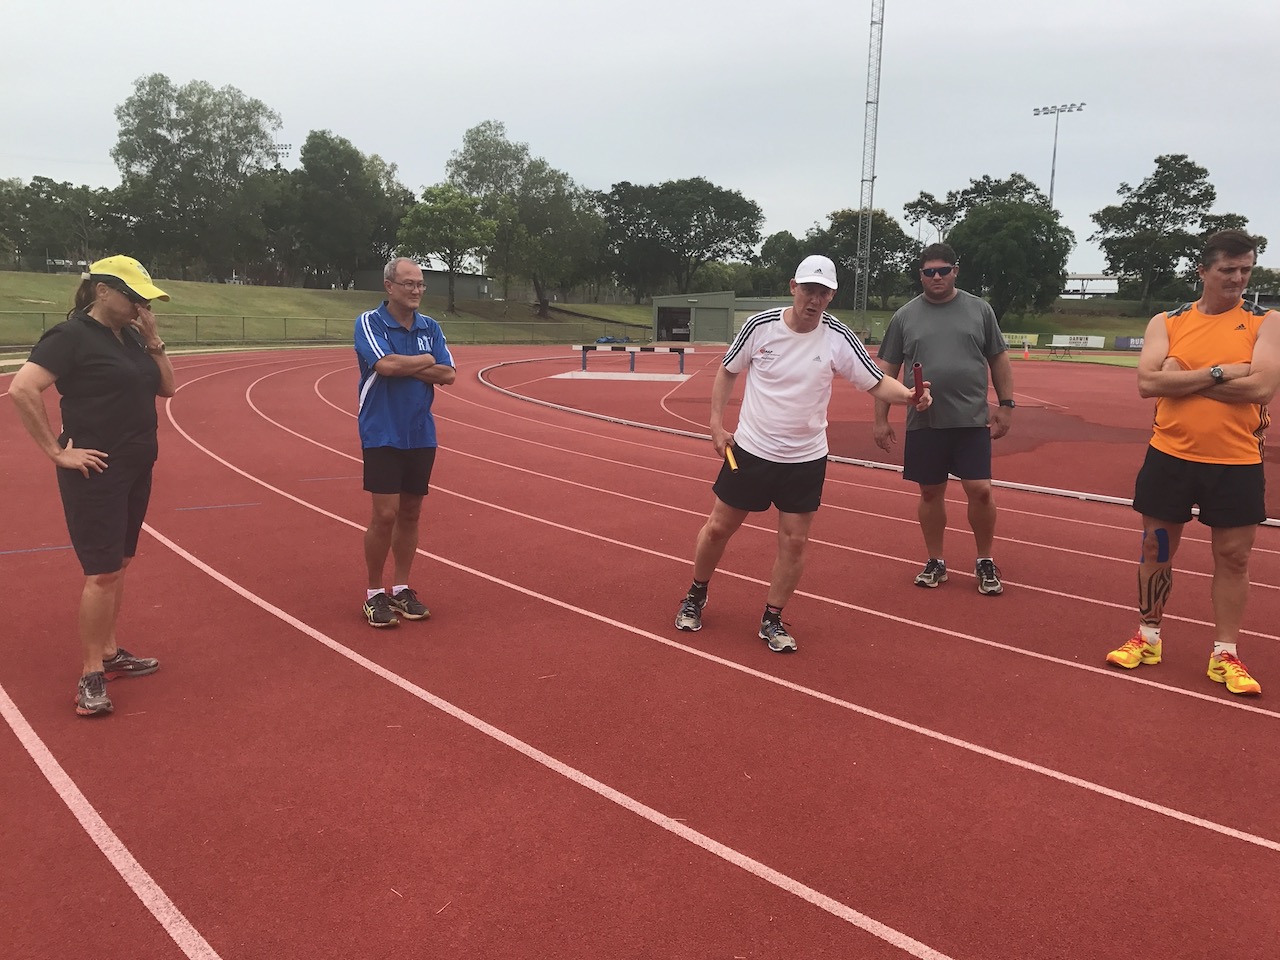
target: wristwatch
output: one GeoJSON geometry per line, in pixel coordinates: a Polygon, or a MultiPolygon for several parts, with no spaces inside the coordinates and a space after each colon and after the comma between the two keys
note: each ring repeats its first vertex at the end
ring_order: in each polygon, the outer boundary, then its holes
{"type": "Polygon", "coordinates": [[[150,354],[161,354],[165,352],[166,348],[166,344],[161,339],[155,347],[148,345],[144,347],[145,351],[150,354]]]}
{"type": "Polygon", "coordinates": [[[999,401],[999,406],[1002,407],[1015,408],[1017,403],[1012,399],[1004,399],[999,401]]]}
{"type": "Polygon", "coordinates": [[[1218,365],[1213,365],[1209,371],[1216,385],[1217,384],[1221,384],[1225,382],[1225,376],[1222,368],[1218,365]]]}

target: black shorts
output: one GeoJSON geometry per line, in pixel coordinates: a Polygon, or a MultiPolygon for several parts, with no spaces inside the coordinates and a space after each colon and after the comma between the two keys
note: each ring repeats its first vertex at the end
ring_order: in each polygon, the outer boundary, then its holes
{"type": "Polygon", "coordinates": [[[991,436],[989,426],[977,427],[940,429],[922,428],[907,431],[904,443],[904,479],[923,485],[935,485],[947,482],[949,473],[966,480],[991,480],[991,436]]]}
{"type": "Polygon", "coordinates": [[[405,493],[422,496],[427,495],[436,453],[436,447],[405,449],[390,447],[363,448],[363,489],[374,494],[394,494],[405,493]]]}
{"type": "Polygon", "coordinates": [[[56,468],[58,483],[71,542],[86,576],[113,573],[122,568],[124,559],[135,556],[141,527],[145,518],[151,491],[154,459],[114,456],[108,459],[108,467],[100,473],[90,472],[88,479],[75,469],[56,468]]]}
{"type": "Polygon", "coordinates": [[[1261,523],[1266,519],[1264,466],[1260,464],[1218,464],[1195,462],[1172,456],[1149,446],[1146,457],[1135,482],[1134,509],[1144,515],[1170,523],[1187,523],[1192,517],[1192,505],[1199,506],[1199,521],[1210,527],[1242,527],[1261,523]]]}
{"type": "Polygon", "coordinates": [[[720,500],[734,509],[756,512],[766,511],[772,502],[780,512],[802,514],[815,512],[820,504],[826,469],[827,457],[799,463],[781,463],[763,459],[735,445],[733,451],[740,470],[736,474],[731,471],[726,460],[713,486],[713,491],[720,500]]]}

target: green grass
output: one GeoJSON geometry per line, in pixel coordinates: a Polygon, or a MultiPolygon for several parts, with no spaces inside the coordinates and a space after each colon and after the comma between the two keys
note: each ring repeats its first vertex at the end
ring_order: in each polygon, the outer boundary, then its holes
{"type": "MultiPolygon", "coordinates": [[[[153,305],[166,341],[175,344],[289,341],[350,341],[355,317],[381,302],[379,292],[316,290],[200,283],[157,279],[157,284],[174,298],[170,302],[156,301],[153,305]]],[[[570,307],[578,316],[552,310],[551,320],[538,319],[528,303],[485,300],[457,302],[457,314],[445,314],[446,298],[425,296],[420,309],[440,321],[452,343],[566,343],[611,335],[645,339],[652,319],[652,308],[617,305],[577,305],[570,307]]],[[[74,275],[0,272],[0,345],[19,347],[32,345],[44,329],[64,319],[79,281],[74,275]]]]}
{"type": "MultiPolygon", "coordinates": [[[[176,345],[287,342],[347,342],[351,337],[354,318],[380,301],[379,292],[319,290],[215,284],[157,279],[174,300],[154,304],[166,340],[176,345]]],[[[441,321],[451,343],[562,343],[588,341],[607,335],[646,340],[652,321],[652,307],[623,304],[553,304],[551,320],[538,320],[529,304],[517,301],[458,301],[456,315],[445,314],[446,298],[425,296],[421,310],[441,321]]],[[[21,348],[33,344],[43,330],[64,318],[79,280],[75,275],[0,272],[0,347],[21,348]]],[[[1090,312],[1075,315],[1061,312],[1006,320],[1007,331],[1116,337],[1143,335],[1147,319],[1138,316],[1094,315],[1106,308],[1106,301],[1086,301],[1090,312]]],[[[866,329],[873,338],[880,339],[893,312],[871,309],[861,324],[854,310],[838,310],[835,315],[852,327],[866,329]]],[[[1074,301],[1063,309],[1082,310],[1074,301]]]]}

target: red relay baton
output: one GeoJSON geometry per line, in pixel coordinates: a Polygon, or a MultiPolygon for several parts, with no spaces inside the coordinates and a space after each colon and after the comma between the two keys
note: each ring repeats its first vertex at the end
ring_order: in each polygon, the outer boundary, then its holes
{"type": "Polygon", "coordinates": [[[914,387],[913,402],[918,403],[921,399],[924,387],[923,371],[921,363],[915,362],[912,366],[914,387]]]}

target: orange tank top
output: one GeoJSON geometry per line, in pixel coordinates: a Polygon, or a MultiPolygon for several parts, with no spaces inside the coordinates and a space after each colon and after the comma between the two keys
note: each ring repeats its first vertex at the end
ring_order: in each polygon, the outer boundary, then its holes
{"type": "MultiPolygon", "coordinates": [[[[1262,462],[1264,434],[1270,420],[1265,404],[1225,403],[1195,393],[1184,397],[1157,397],[1151,446],[1167,454],[1196,462],[1228,464],[1254,464],[1262,462]]],[[[1178,359],[1185,369],[1203,369],[1219,364],[1251,362],[1259,328],[1270,310],[1243,302],[1223,314],[1205,315],[1192,302],[1164,314],[1170,357],[1178,359]]]]}

